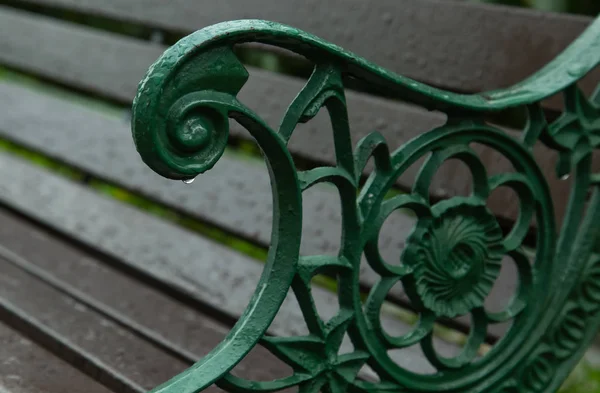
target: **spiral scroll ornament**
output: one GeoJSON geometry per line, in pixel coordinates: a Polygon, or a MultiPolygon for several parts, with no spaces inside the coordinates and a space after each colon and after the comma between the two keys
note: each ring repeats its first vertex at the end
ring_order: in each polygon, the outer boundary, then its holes
{"type": "Polygon", "coordinates": [[[243,316],[230,332],[230,336],[240,338],[224,341],[193,368],[189,369],[157,390],[162,392],[166,390],[181,393],[198,391],[221,379],[232,368],[257,344],[267,330],[292,283],[298,259],[302,222],[300,185],[293,161],[282,139],[253,112],[237,100],[236,95],[247,80],[248,73],[229,47],[214,48],[205,52],[191,42],[183,40],[162,55],[140,83],[133,107],[133,135],[137,150],[146,164],[159,174],[170,179],[189,180],[212,168],[224,152],[228,141],[230,118],[247,129],[264,152],[273,185],[280,190],[274,196],[274,205],[287,207],[275,213],[273,220],[272,247],[262,276],[243,316]]]}
{"type": "Polygon", "coordinates": [[[248,78],[248,73],[228,48],[218,48],[196,57],[176,46],[170,49],[180,55],[163,55],[149,71],[140,84],[135,100],[132,120],[134,141],[143,160],[159,174],[172,179],[190,179],[212,168],[224,152],[227,144],[229,132],[229,112],[233,107],[228,107],[228,103],[233,103],[237,94],[248,78]],[[226,98],[220,104],[212,92],[226,98]],[[204,71],[197,73],[196,68],[204,71]]]}

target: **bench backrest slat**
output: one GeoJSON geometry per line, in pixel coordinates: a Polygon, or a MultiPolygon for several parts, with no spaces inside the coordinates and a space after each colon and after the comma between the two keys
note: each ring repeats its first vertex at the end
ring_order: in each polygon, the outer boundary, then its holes
{"type": "MultiPolygon", "coordinates": [[[[117,0],[107,1],[83,0],[25,0],[26,3],[55,7],[185,33],[222,21],[241,19],[266,19],[290,25],[309,32],[355,53],[383,67],[409,77],[446,88],[469,92],[482,91],[508,86],[520,81],[549,62],[585,29],[591,21],[589,17],[550,13],[509,7],[484,5],[458,1],[436,0],[383,0],[375,2],[356,0],[324,0],[316,3],[304,0],[273,2],[266,0],[224,0],[219,2],[186,0],[147,3],[143,0],[117,0]]],[[[583,84],[584,90],[590,92],[600,79],[600,71],[595,71],[583,84]]],[[[550,106],[558,107],[561,101],[554,101],[550,106]]]]}
{"type": "MultiPolygon", "coordinates": [[[[74,88],[86,90],[129,105],[139,81],[147,68],[166,47],[134,39],[107,33],[0,6],[0,62],[29,72],[74,88]]],[[[445,117],[421,109],[364,94],[348,92],[348,104],[351,109],[350,116],[354,142],[375,128],[383,133],[392,147],[396,147],[415,136],[443,123],[445,117]]],[[[248,67],[253,75],[240,96],[272,125],[278,124],[287,105],[302,86],[301,80],[248,67]]],[[[329,134],[322,132],[323,127],[329,127],[327,119],[323,117],[307,124],[308,130],[299,137],[293,138],[290,144],[291,152],[312,160],[316,159],[330,163],[334,162],[334,153],[329,134]]],[[[471,181],[454,163],[444,168],[444,176],[440,176],[432,188],[432,195],[442,197],[466,193],[471,181]]],[[[558,216],[562,217],[568,195],[568,182],[560,181],[549,175],[558,216]]],[[[504,193],[491,202],[497,205],[492,207],[495,212],[510,219],[515,219],[518,209],[510,194],[504,193]]],[[[538,160],[547,175],[553,174],[556,157],[541,146],[537,153],[538,160]]],[[[490,172],[498,172],[505,169],[506,162],[496,161],[488,155],[490,172]]],[[[411,171],[410,175],[401,177],[397,183],[406,190],[411,187],[415,172],[411,171]]],[[[248,138],[247,133],[241,133],[238,126],[231,130],[237,137],[248,138]]]]}

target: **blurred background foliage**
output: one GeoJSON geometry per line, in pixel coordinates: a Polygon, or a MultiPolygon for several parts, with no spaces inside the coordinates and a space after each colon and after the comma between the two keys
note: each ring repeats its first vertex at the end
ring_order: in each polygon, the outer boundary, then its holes
{"type": "Polygon", "coordinates": [[[600,0],[471,0],[469,1],[484,3],[499,4],[532,8],[548,11],[561,12],[588,15],[596,15],[600,13],[600,0]]]}

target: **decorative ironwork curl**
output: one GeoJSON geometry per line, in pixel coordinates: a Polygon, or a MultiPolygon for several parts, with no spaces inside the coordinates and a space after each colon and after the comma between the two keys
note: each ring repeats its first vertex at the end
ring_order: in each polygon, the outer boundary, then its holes
{"type": "Polygon", "coordinates": [[[237,121],[253,136],[264,155],[271,178],[274,212],[271,245],[263,274],[246,311],[223,342],[194,366],[152,391],[158,393],[197,393],[214,383],[233,392],[272,392],[298,386],[301,392],[387,391],[434,392],[549,392],[555,390],[591,340],[600,323],[600,257],[592,247],[598,241],[600,213],[599,175],[591,172],[591,155],[600,145],[600,89],[588,99],[577,89],[576,82],[600,63],[600,18],[556,59],[538,73],[510,88],[481,94],[463,95],[443,91],[392,73],[305,32],[275,23],[254,20],[221,23],[191,34],[166,51],[149,70],[139,86],[133,109],[133,137],[143,161],[161,176],[187,181],[213,167],[227,146],[229,119],[237,121]],[[276,131],[236,98],[249,75],[232,51],[233,45],[250,41],[276,45],[303,55],[315,64],[314,72],[289,107],[276,131]],[[381,133],[373,132],[352,147],[342,76],[349,75],[386,89],[390,95],[448,114],[447,124],[420,135],[391,153],[381,133]],[[299,256],[302,222],[302,192],[323,181],[336,186],[341,198],[343,225],[341,246],[338,256],[299,256]],[[323,107],[329,112],[333,130],[337,165],[298,172],[286,145],[299,123],[310,121],[323,107]],[[575,173],[567,214],[558,234],[548,184],[530,151],[538,140],[560,153],[557,176],[575,173]],[[421,317],[414,330],[400,337],[391,336],[381,327],[380,310],[389,290],[400,281],[421,317]],[[229,373],[258,342],[295,370],[292,376],[269,382],[248,381],[229,373]],[[411,209],[418,218],[398,264],[391,264],[379,255],[378,238],[385,219],[397,209],[411,209]],[[435,203],[429,200],[430,183],[440,166],[449,159],[461,160],[473,176],[473,193],[435,203]],[[433,346],[433,324],[438,318],[471,315],[472,330],[461,353],[453,358],[442,357],[433,346]],[[264,336],[290,289],[296,294],[310,333],[306,336],[278,338],[264,336]],[[320,320],[311,293],[311,278],[325,270],[337,274],[340,312],[327,322],[320,320]],[[512,301],[501,312],[488,311],[483,302],[493,286],[506,255],[515,263],[520,285],[512,301]],[[520,199],[520,213],[512,231],[505,235],[485,201],[497,187],[510,187],[520,199]],[[482,121],[481,115],[517,106],[526,108],[530,119],[519,140],[482,121]],[[437,373],[421,376],[401,367],[387,354],[389,349],[401,349],[418,343],[437,373]],[[483,144],[504,156],[514,166],[514,172],[490,176],[471,144],[483,144]],[[388,199],[384,197],[407,168],[425,158],[410,193],[388,199]],[[565,92],[565,114],[548,125],[538,102],[559,92],[565,92]],[[476,356],[491,323],[513,322],[505,336],[485,356],[476,356]],[[380,277],[364,302],[359,291],[359,268],[362,255],[380,277]],[[521,247],[534,218],[537,223],[535,260],[532,264],[521,247]],[[367,364],[379,375],[379,383],[357,379],[360,368],[367,364]],[[376,166],[365,185],[359,189],[359,177],[371,157],[376,166]],[[338,354],[345,333],[353,340],[354,352],[338,354]],[[584,207],[589,189],[593,191],[584,218],[584,207]]]}

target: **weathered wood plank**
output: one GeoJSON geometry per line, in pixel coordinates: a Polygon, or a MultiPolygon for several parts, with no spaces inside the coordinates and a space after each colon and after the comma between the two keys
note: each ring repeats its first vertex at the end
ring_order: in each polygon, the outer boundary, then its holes
{"type": "MultiPolygon", "coordinates": [[[[267,19],[291,25],[310,32],[356,53],[382,66],[413,78],[450,88],[471,91],[479,91],[508,86],[521,80],[546,64],[571,42],[591,22],[592,18],[519,9],[515,7],[490,6],[465,2],[438,0],[383,0],[375,2],[356,0],[333,0],[321,1],[291,0],[275,3],[268,0],[224,0],[217,3],[208,1],[178,0],[168,2],[137,0],[21,0],[27,3],[57,7],[156,27],[168,30],[187,33],[217,22],[238,19],[267,19]]],[[[600,78],[600,72],[595,72],[586,85],[588,91],[600,78]]]]}
{"type": "Polygon", "coordinates": [[[113,322],[99,315],[75,300],[63,294],[0,258],[0,272],[6,281],[0,288],[0,296],[4,302],[9,302],[50,330],[67,339],[69,343],[101,361],[110,370],[106,372],[122,375],[145,389],[151,389],[185,369],[188,364],[165,353],[153,345],[141,339],[131,332],[118,326],[113,322]]]}
{"type": "MultiPolygon", "coordinates": [[[[270,242],[272,210],[270,184],[265,166],[259,162],[230,155],[225,155],[217,165],[189,186],[161,178],[150,171],[142,162],[134,149],[127,124],[122,120],[17,87],[0,82],[0,135],[35,149],[99,177],[106,179],[178,209],[190,215],[223,228],[265,246],[270,242]]],[[[303,255],[324,254],[337,254],[339,247],[341,224],[339,197],[332,189],[318,188],[306,193],[302,251],[303,255]]],[[[380,236],[380,251],[384,257],[391,261],[401,253],[406,238],[414,223],[410,217],[401,214],[391,216],[380,236]]],[[[492,305],[504,304],[506,296],[513,293],[516,282],[509,280],[502,283],[492,300],[492,305]]],[[[361,278],[363,284],[370,287],[379,277],[373,272],[365,267],[361,278]]],[[[393,295],[399,298],[404,297],[400,287],[394,287],[393,295]]]]}
{"type": "Polygon", "coordinates": [[[49,78],[116,99],[128,101],[134,97],[135,86],[151,62],[157,58],[164,48],[150,45],[145,42],[78,26],[61,23],[54,20],[0,6],[0,62],[4,64],[49,78]],[[131,53],[133,57],[121,58],[125,53],[131,53]],[[15,38],[21,36],[22,40],[15,38]]]}
{"type": "MultiPolygon", "coordinates": [[[[0,359],[2,359],[0,377],[0,393],[54,393],[75,392],[98,393],[110,393],[111,391],[80,372],[62,360],[56,357],[6,325],[0,322],[0,359]]],[[[4,287],[5,280],[3,276],[0,281],[4,287]]]]}
{"type": "MultiPolygon", "coordinates": [[[[254,287],[262,270],[262,264],[177,227],[110,199],[104,198],[87,189],[10,156],[0,154],[0,202],[13,208],[78,241],[107,255],[143,275],[160,281],[192,299],[228,313],[234,318],[238,318],[246,307],[250,292],[254,287]]],[[[292,296],[288,296],[271,327],[271,332],[280,335],[302,334],[306,332],[300,310],[294,305],[292,296]]],[[[419,355],[420,348],[410,347],[392,355],[398,363],[409,369],[427,373],[433,367],[419,355]]],[[[332,293],[315,286],[312,293],[319,310],[331,317],[338,308],[337,300],[332,293]]],[[[384,314],[381,319],[390,334],[395,335],[407,332],[410,327],[396,317],[384,314]]],[[[440,340],[439,347],[452,351],[455,347],[440,340]]]]}
{"type": "Polygon", "coordinates": [[[32,338],[43,347],[110,389],[121,393],[143,393],[145,389],[121,374],[113,370],[102,361],[85,350],[74,344],[68,339],[50,328],[6,299],[0,297],[0,315],[3,320],[17,331],[32,338]]]}
{"type": "MultiPolygon", "coordinates": [[[[108,34],[74,25],[63,24],[50,19],[0,7],[0,61],[59,81],[125,102],[130,102],[139,81],[149,65],[157,58],[164,48],[146,44],[140,41],[108,34]]],[[[413,107],[365,95],[348,92],[348,104],[354,141],[375,129],[383,133],[390,145],[395,148],[415,136],[443,123],[443,116],[413,107]]],[[[252,76],[240,95],[240,100],[264,117],[269,124],[276,127],[285,109],[302,87],[304,83],[299,79],[281,76],[250,68],[252,76]]],[[[291,139],[290,148],[292,152],[309,159],[332,163],[335,157],[327,117],[321,116],[303,126],[302,134],[291,139]]],[[[443,172],[436,178],[431,190],[433,195],[439,197],[464,193],[470,189],[471,180],[455,163],[444,167],[443,172]]],[[[562,217],[567,197],[568,184],[560,181],[554,177],[555,156],[540,148],[536,156],[550,180],[558,216],[562,217]]],[[[518,206],[512,194],[505,193],[491,206],[497,214],[513,219],[517,216],[518,206]]],[[[496,156],[484,153],[483,160],[493,172],[505,171],[510,166],[504,161],[499,161],[496,156]]],[[[413,167],[397,181],[400,186],[410,189],[417,168],[413,167]]],[[[245,138],[249,136],[238,127],[233,127],[231,134],[245,138]]]]}
{"type": "MultiPolygon", "coordinates": [[[[0,257],[35,278],[41,279],[47,285],[72,298],[91,311],[100,314],[111,327],[118,326],[132,331],[163,349],[166,345],[177,361],[188,361],[199,359],[223,340],[229,330],[228,326],[216,321],[192,306],[175,299],[155,288],[145,284],[100,260],[63,239],[0,208],[0,245],[0,257]],[[155,310],[160,310],[158,317],[155,310]]],[[[267,356],[265,350],[259,350],[250,354],[250,361],[243,361],[235,370],[241,374],[259,380],[265,380],[279,376],[286,370],[281,363],[267,356]]]]}

